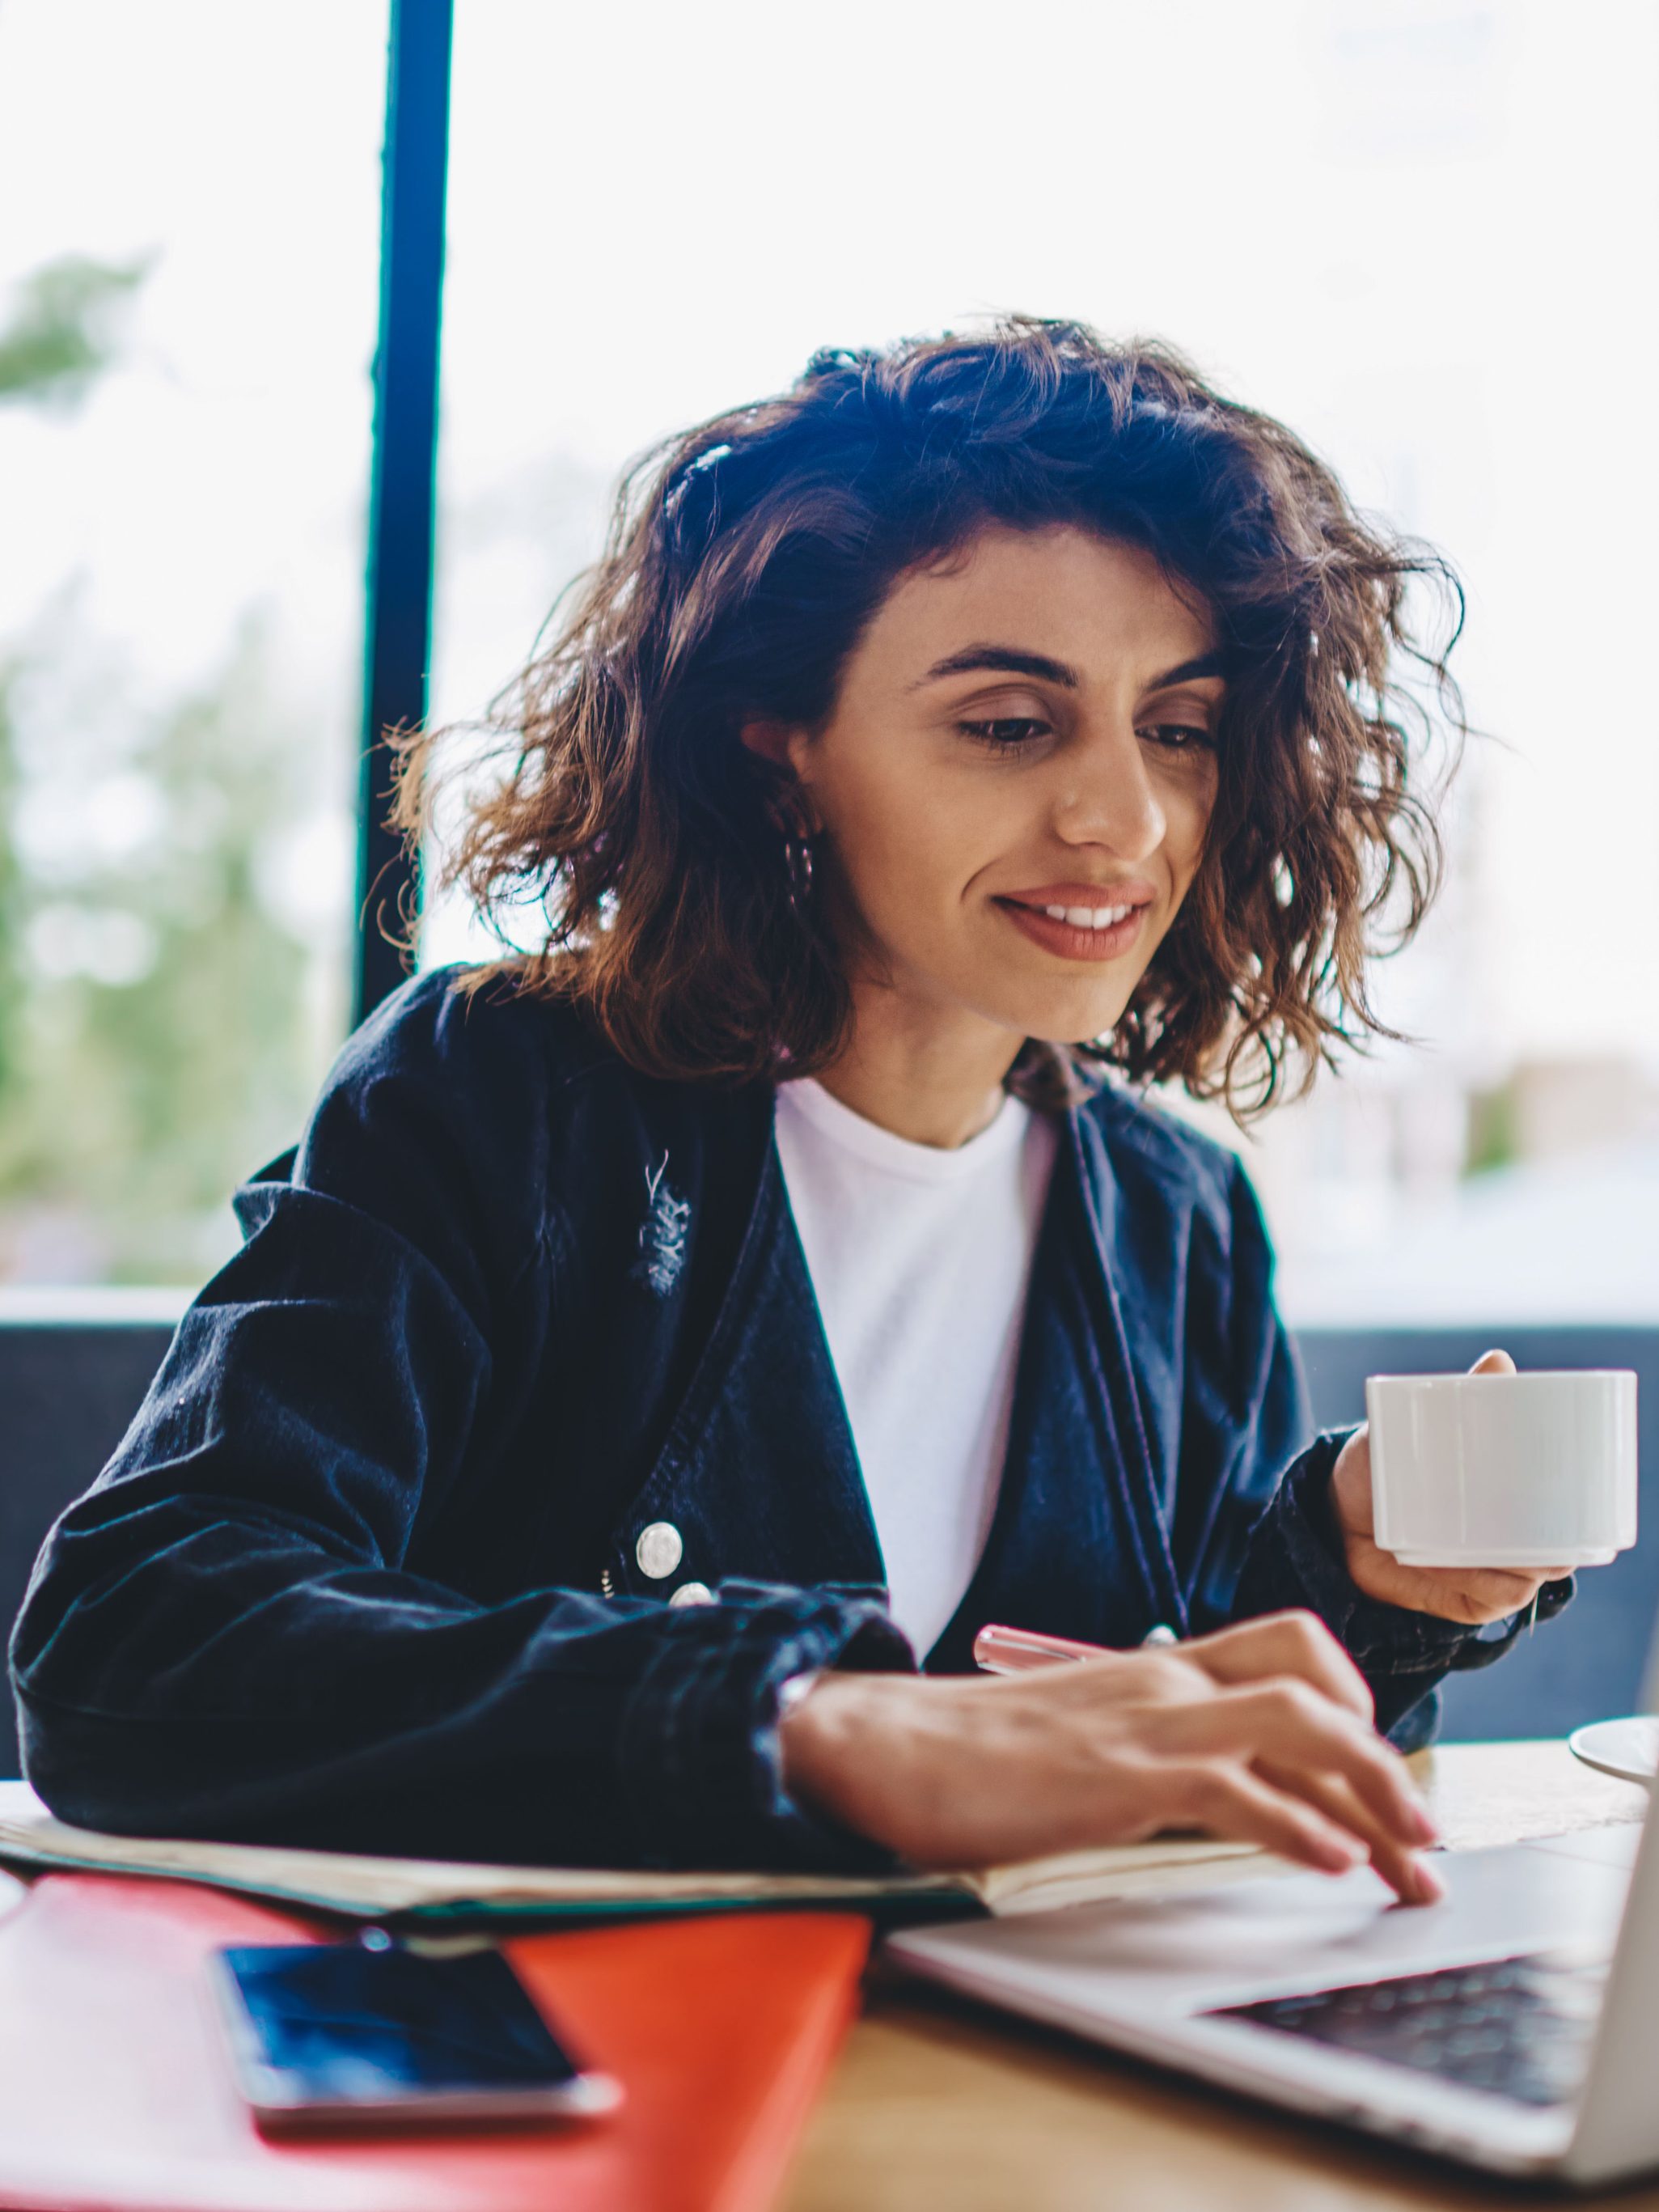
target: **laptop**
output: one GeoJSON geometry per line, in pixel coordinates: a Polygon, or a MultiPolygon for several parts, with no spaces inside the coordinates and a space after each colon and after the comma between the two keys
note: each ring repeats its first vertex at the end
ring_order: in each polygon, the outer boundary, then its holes
{"type": "Polygon", "coordinates": [[[895,1963],[969,1995],[1231,2090],[1364,2130],[1474,2166],[1583,2187],[1659,2166],[1659,2098],[1653,2059],[1659,2045],[1659,1821],[1436,1856],[1449,1894],[1432,1907],[1399,1906],[1368,1866],[1339,1876],[1291,1872],[1206,1889],[894,1932],[884,1947],[895,1963]]]}

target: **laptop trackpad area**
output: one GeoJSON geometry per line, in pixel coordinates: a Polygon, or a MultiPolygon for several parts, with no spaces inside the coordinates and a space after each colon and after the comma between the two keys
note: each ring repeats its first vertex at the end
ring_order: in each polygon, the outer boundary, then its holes
{"type": "Polygon", "coordinates": [[[1254,1878],[1162,1899],[1144,1896],[998,1920],[951,1923],[896,1934],[886,1947],[896,1958],[928,1973],[1017,2001],[1018,1994],[1146,2021],[1527,1951],[1611,1952],[1629,1877],[1630,1846],[1581,1855],[1528,1843],[1437,1855],[1433,1863],[1449,1885],[1447,1899],[1430,1907],[1401,1906],[1369,1868],[1333,1878],[1314,1874],[1254,1878]]]}

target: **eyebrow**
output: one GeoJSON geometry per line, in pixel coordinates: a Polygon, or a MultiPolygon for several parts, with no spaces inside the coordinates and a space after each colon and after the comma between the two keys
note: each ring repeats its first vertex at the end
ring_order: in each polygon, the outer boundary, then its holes
{"type": "MultiPolygon", "coordinates": [[[[1075,690],[1082,682],[1077,669],[1051,657],[1011,646],[988,642],[969,645],[938,660],[908,688],[914,690],[944,678],[979,671],[1006,672],[1023,675],[1075,690]]],[[[1158,676],[1146,689],[1158,691],[1180,683],[1228,675],[1231,656],[1218,647],[1187,660],[1158,676]]]]}

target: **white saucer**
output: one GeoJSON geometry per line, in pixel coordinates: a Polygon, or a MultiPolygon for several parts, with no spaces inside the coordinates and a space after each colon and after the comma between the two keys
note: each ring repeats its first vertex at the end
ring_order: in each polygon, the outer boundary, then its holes
{"type": "Polygon", "coordinates": [[[1620,1779],[1644,1784],[1651,1784],[1659,1767],[1659,1715],[1609,1718],[1577,1729],[1568,1738],[1569,1748],[1584,1765],[1620,1779]]]}

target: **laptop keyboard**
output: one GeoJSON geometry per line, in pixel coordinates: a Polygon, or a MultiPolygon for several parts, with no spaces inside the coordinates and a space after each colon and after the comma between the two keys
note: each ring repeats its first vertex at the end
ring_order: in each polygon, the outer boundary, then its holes
{"type": "Polygon", "coordinates": [[[1547,2107],[1571,2101],[1583,2077],[1607,1968],[1607,1960],[1542,1953],[1216,2009],[1209,2016],[1243,2020],[1389,2063],[1422,2070],[1530,2106],[1547,2107]]]}

